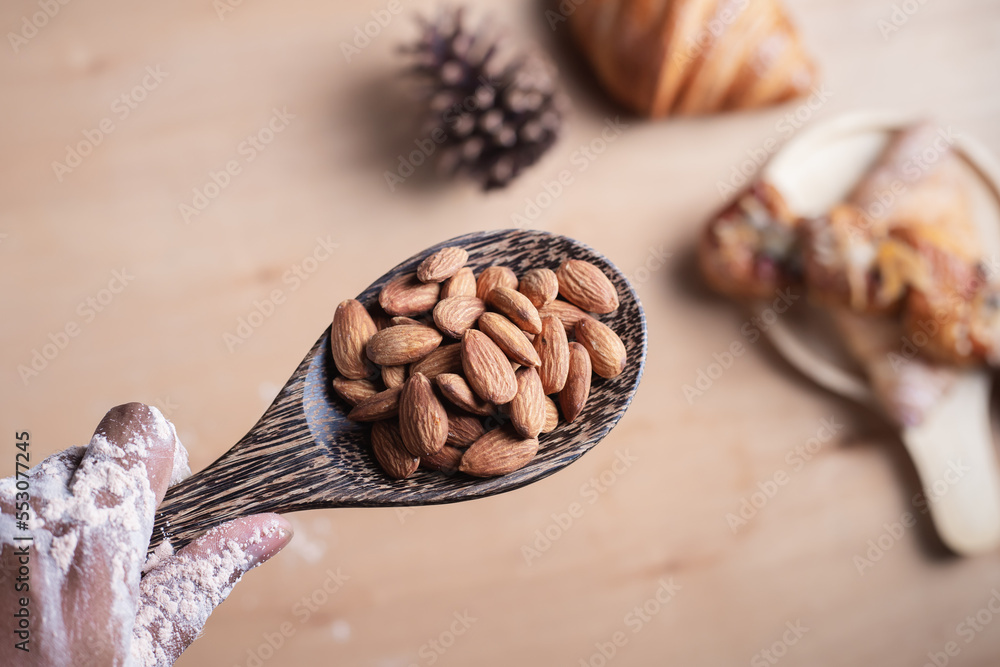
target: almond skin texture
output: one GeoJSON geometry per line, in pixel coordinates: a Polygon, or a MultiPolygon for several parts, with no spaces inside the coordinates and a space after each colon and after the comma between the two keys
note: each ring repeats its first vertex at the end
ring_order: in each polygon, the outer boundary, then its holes
{"type": "Polygon", "coordinates": [[[575,306],[565,301],[556,300],[539,310],[540,317],[553,316],[558,318],[562,323],[567,333],[572,333],[577,322],[589,315],[575,306]]]}
{"type": "Polygon", "coordinates": [[[435,381],[443,397],[457,407],[468,412],[486,417],[494,413],[494,406],[480,399],[471,388],[462,376],[454,373],[443,373],[436,376],[435,381]]]}
{"type": "Polygon", "coordinates": [[[452,412],[448,412],[448,433],[446,444],[454,447],[465,448],[469,446],[484,434],[484,430],[482,424],[478,418],[468,415],[462,415],[452,412]]]}
{"type": "Polygon", "coordinates": [[[350,405],[355,406],[362,401],[380,392],[375,384],[369,380],[350,380],[340,377],[335,377],[332,382],[334,391],[350,405]]]}
{"type": "Polygon", "coordinates": [[[379,297],[379,302],[386,313],[392,316],[414,316],[428,311],[437,303],[440,289],[440,285],[436,283],[423,283],[418,280],[416,274],[406,274],[395,278],[382,287],[379,297]]]}
{"type": "Polygon", "coordinates": [[[607,314],[617,309],[619,305],[617,292],[610,280],[598,267],[586,261],[572,259],[564,261],[557,271],[559,293],[570,302],[584,310],[601,314],[607,314]]]}
{"type": "Polygon", "coordinates": [[[510,404],[509,412],[512,426],[519,435],[524,438],[537,438],[543,427],[546,419],[545,396],[540,378],[535,368],[521,368],[515,373],[519,390],[510,404]]]}
{"type": "Polygon", "coordinates": [[[522,276],[519,283],[518,290],[527,297],[536,308],[541,308],[555,300],[558,294],[559,284],[556,272],[542,267],[530,270],[522,276]]]}
{"type": "Polygon", "coordinates": [[[514,362],[523,366],[538,367],[541,362],[539,357],[531,342],[522,330],[504,316],[497,313],[483,313],[479,320],[479,328],[493,340],[502,351],[514,362]]]}
{"type": "Polygon", "coordinates": [[[534,347],[540,358],[539,372],[544,394],[552,394],[561,391],[566,381],[568,371],[569,357],[568,339],[565,329],[559,319],[549,316],[542,319],[542,332],[534,339],[534,347]]]}
{"type": "Polygon", "coordinates": [[[405,479],[416,471],[420,463],[420,458],[412,455],[405,448],[402,442],[399,425],[394,421],[386,420],[377,422],[373,425],[371,433],[371,440],[375,456],[381,466],[388,476],[394,479],[405,479]]]}
{"type": "Polygon", "coordinates": [[[408,451],[415,456],[431,455],[444,447],[448,434],[448,419],[444,408],[434,393],[431,383],[424,375],[418,373],[411,376],[403,387],[399,402],[399,420],[403,443],[408,451]]]}
{"type": "Polygon", "coordinates": [[[440,346],[411,367],[411,374],[420,372],[430,379],[442,373],[462,373],[461,344],[450,344],[440,346]]]}
{"type": "Polygon", "coordinates": [[[468,259],[468,253],[464,248],[456,247],[446,247],[441,249],[424,259],[417,268],[417,278],[423,283],[439,283],[451,277],[460,269],[465,266],[468,259]]]}
{"type": "Polygon", "coordinates": [[[541,323],[538,311],[527,297],[514,289],[502,286],[497,286],[488,295],[487,302],[520,328],[530,333],[536,334],[541,331],[541,323]]]}
{"type": "Polygon", "coordinates": [[[558,409],[555,403],[550,397],[546,396],[545,399],[545,422],[541,431],[543,433],[548,433],[554,430],[558,425],[559,414],[558,409]]]}
{"type": "Polygon", "coordinates": [[[580,413],[585,405],[590,393],[592,369],[591,359],[589,353],[584,346],[577,342],[570,342],[569,347],[569,370],[565,386],[559,393],[559,399],[563,414],[567,422],[572,422],[580,413]]]}
{"type": "Polygon", "coordinates": [[[480,275],[477,280],[477,289],[476,296],[485,301],[492,289],[499,286],[502,286],[517,290],[518,284],[518,280],[515,273],[507,267],[493,266],[485,269],[480,275]]]}
{"type": "Polygon", "coordinates": [[[476,280],[471,268],[467,267],[462,267],[459,271],[445,281],[442,285],[439,298],[443,299],[458,296],[477,297],[476,280]]]}
{"type": "Polygon", "coordinates": [[[390,318],[388,326],[411,325],[416,325],[427,326],[427,323],[413,318],[402,316],[395,316],[390,318]]]}
{"type": "Polygon", "coordinates": [[[370,360],[380,365],[388,365],[392,366],[408,364],[422,359],[438,347],[443,339],[440,333],[433,328],[420,325],[401,325],[389,327],[378,332],[369,340],[367,347],[367,355],[370,360]]]}
{"type": "Polygon", "coordinates": [[[451,475],[458,471],[461,459],[463,455],[463,451],[457,448],[447,445],[434,454],[419,457],[419,462],[421,467],[451,475]]]}
{"type": "Polygon", "coordinates": [[[624,370],[627,356],[624,344],[618,335],[609,327],[593,318],[588,317],[579,321],[575,328],[575,334],[577,341],[585,347],[590,356],[594,372],[601,377],[609,379],[617,376],[624,370]]]}
{"type": "Polygon", "coordinates": [[[378,393],[358,403],[347,416],[348,420],[364,422],[376,421],[396,417],[399,411],[399,403],[402,387],[395,387],[378,393]]]}
{"type": "Polygon", "coordinates": [[[381,366],[381,375],[383,382],[387,388],[393,388],[401,385],[405,383],[407,376],[407,365],[400,365],[396,366],[381,366]]]}
{"type": "Polygon", "coordinates": [[[518,435],[509,427],[501,427],[486,433],[470,446],[463,456],[459,469],[467,474],[478,477],[493,477],[513,472],[523,467],[533,459],[538,450],[539,444],[537,439],[525,439],[518,435]]]}
{"type": "Polygon", "coordinates": [[[363,305],[355,299],[348,299],[339,304],[334,314],[331,331],[331,351],[337,369],[344,378],[355,380],[369,377],[374,373],[365,355],[365,350],[369,340],[377,331],[375,323],[363,305]]]}
{"type": "Polygon", "coordinates": [[[486,304],[481,300],[475,297],[451,297],[438,302],[433,311],[434,322],[440,331],[451,338],[461,338],[465,331],[472,327],[486,310],[486,304]]]}
{"type": "Polygon", "coordinates": [[[465,376],[470,386],[480,398],[495,405],[507,404],[517,393],[517,385],[514,373],[507,358],[497,345],[485,334],[478,330],[470,329],[464,335],[462,341],[462,363],[465,376]]]}

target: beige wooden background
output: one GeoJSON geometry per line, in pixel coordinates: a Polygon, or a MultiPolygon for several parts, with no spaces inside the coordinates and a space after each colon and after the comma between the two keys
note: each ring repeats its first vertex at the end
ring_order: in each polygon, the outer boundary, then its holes
{"type": "MultiPolygon", "coordinates": [[[[897,540],[882,534],[907,511],[919,486],[896,438],[876,418],[813,387],[789,370],[763,342],[749,343],[738,332],[747,315],[706,293],[692,269],[691,248],[699,223],[723,202],[718,188],[753,150],[788,137],[787,108],[693,120],[649,122],[623,116],[625,131],[591,162],[574,153],[620,113],[603,98],[566,44],[564,27],[550,32],[537,1],[489,2],[495,15],[558,60],[575,109],[562,140],[543,162],[506,191],[485,196],[469,185],[436,186],[425,170],[391,193],[382,178],[407,146],[412,106],[406,103],[394,48],[414,33],[409,16],[435,3],[413,0],[348,64],[340,49],[387,1],[234,0],[187,1],[73,0],[25,42],[0,44],[0,361],[0,434],[11,446],[13,430],[30,429],[35,457],[85,441],[107,407],[134,399],[158,404],[175,421],[198,469],[215,459],[250,427],[327,323],[336,302],[359,291],[386,268],[429,244],[469,231],[504,227],[564,168],[575,180],[538,217],[534,226],[579,238],[605,253],[637,280],[649,321],[650,349],[645,378],[631,411],[601,446],[557,476],[503,497],[403,514],[390,510],[323,511],[294,516],[297,534],[288,550],[244,579],[179,665],[366,665],[601,665],[598,645],[624,638],[609,665],[773,665],[759,652],[776,644],[781,665],[919,667],[955,640],[950,665],[988,667],[1000,660],[1000,618],[971,631],[963,620],[983,610],[1000,585],[997,554],[961,561],[943,552],[925,515],[897,540]],[[275,289],[286,298],[243,345],[230,352],[222,337],[275,289]],[[681,392],[735,340],[748,348],[692,405],[681,392]],[[725,517],[781,470],[789,481],[736,533],[725,517]],[[179,211],[231,159],[242,171],[187,225],[179,211]],[[23,382],[17,370],[71,322],[80,330],[38,376],[23,382]],[[105,119],[114,129],[60,181],[51,166],[105,119]],[[529,565],[522,553],[575,501],[586,511],[529,565]],[[295,116],[250,162],[240,144],[267,125],[276,109],[295,116]],[[843,425],[810,461],[794,465],[785,457],[817,435],[825,418],[843,425]],[[339,246],[299,285],[286,274],[316,250],[319,238],[339,246]],[[661,578],[681,588],[642,622],[629,612],[655,598],[661,578]],[[102,298],[115,270],[135,277],[97,313],[85,301],[102,298]],[[889,549],[861,575],[855,563],[880,537],[889,549]],[[809,629],[792,645],[782,644],[787,622],[809,629]],[[350,577],[331,596],[322,591],[328,573],[350,577]],[[450,635],[455,613],[477,619],[460,635],[450,635]],[[611,466],[625,452],[638,460],[618,475],[611,466]],[[603,474],[610,485],[591,493],[582,486],[603,474]],[[431,640],[450,645],[441,655],[431,640]]],[[[826,101],[807,114],[812,121],[863,107],[933,112],[1000,152],[1000,7],[995,0],[895,0],[906,22],[884,37],[878,24],[894,15],[890,0],[789,0],[789,7],[823,69],[826,101]]],[[[28,0],[0,3],[1,32],[19,32],[40,6],[28,0]]],[[[4,447],[0,473],[13,470],[13,446],[4,447]]]]}

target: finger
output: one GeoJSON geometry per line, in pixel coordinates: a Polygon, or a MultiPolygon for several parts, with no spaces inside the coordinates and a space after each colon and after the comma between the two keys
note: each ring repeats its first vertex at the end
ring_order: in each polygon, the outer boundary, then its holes
{"type": "Polygon", "coordinates": [[[293,533],[291,525],[283,518],[275,514],[262,514],[234,520],[218,526],[152,568],[142,579],[140,586],[140,603],[132,638],[131,660],[139,667],[170,666],[197,637],[213,609],[224,601],[244,573],[271,558],[289,542],[293,533]]]}

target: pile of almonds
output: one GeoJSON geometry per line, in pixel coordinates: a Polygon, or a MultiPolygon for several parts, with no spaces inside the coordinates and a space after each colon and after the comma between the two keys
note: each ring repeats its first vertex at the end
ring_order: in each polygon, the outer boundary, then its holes
{"type": "Polygon", "coordinates": [[[449,473],[458,470],[477,477],[504,475],[524,467],[539,451],[538,435],[557,428],[560,410],[567,423],[577,419],[589,396],[592,372],[607,379],[619,375],[626,365],[626,348],[613,330],[587,313],[609,314],[620,306],[616,289],[597,266],[581,260],[566,260],[556,271],[535,267],[519,278],[508,267],[490,266],[476,278],[467,264],[469,254],[460,247],[445,247],[424,259],[415,272],[388,281],[379,294],[380,311],[373,317],[358,300],[346,300],[337,307],[331,330],[332,355],[339,374],[333,381],[334,391],[353,407],[347,418],[360,422],[372,422],[371,439],[375,456],[389,477],[403,480],[420,466],[449,473]]]}

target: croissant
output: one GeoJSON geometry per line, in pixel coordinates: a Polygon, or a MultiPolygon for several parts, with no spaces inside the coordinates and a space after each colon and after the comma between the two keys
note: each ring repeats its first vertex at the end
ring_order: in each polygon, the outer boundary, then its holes
{"type": "Polygon", "coordinates": [[[670,114],[691,115],[764,106],[777,103],[805,94],[816,81],[816,68],[803,47],[798,34],[778,0],[588,0],[578,5],[569,17],[572,33],[608,92],[622,104],[643,115],[661,117],[670,114]]]}

